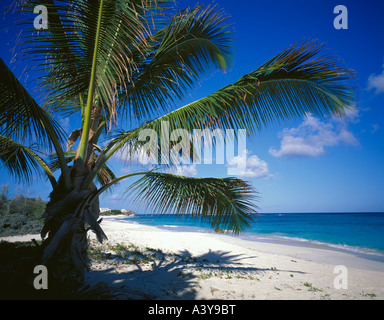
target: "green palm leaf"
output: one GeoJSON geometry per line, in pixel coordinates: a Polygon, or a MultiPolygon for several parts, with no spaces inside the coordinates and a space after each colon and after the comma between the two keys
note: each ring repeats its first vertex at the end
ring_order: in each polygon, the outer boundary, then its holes
{"type": "Polygon", "coordinates": [[[152,129],[160,134],[163,121],[168,121],[170,131],[180,128],[192,133],[194,129],[224,129],[245,129],[250,133],[256,132],[273,121],[283,121],[290,118],[303,116],[309,112],[317,116],[335,115],[342,116],[348,108],[352,106],[356,99],[353,89],[353,72],[343,66],[339,60],[332,57],[318,57],[323,45],[314,40],[309,42],[300,42],[291,46],[257,69],[249,74],[244,76],[234,83],[227,86],[208,96],[184,106],[141,126],[136,129],[120,133],[109,143],[105,150],[108,158],[118,149],[125,146],[130,153],[126,157],[131,157],[144,143],[137,140],[141,130],[152,129]]]}
{"type": "Polygon", "coordinates": [[[188,130],[209,128],[213,129],[220,128],[246,129],[251,133],[256,132],[272,121],[289,119],[295,116],[304,116],[308,111],[317,116],[325,116],[331,114],[342,115],[355,101],[352,83],[352,71],[343,67],[340,61],[332,57],[316,57],[323,46],[315,41],[298,43],[284,50],[274,58],[251,73],[242,77],[235,83],[227,86],[208,96],[174,111],[156,120],[147,126],[158,127],[161,121],[169,121],[174,130],[178,126],[188,130]]]}
{"type": "MultiPolygon", "coordinates": [[[[54,110],[71,112],[80,110],[79,97],[83,96],[86,101],[92,70],[92,62],[94,55],[96,34],[98,29],[99,13],[101,13],[99,42],[97,50],[95,94],[99,103],[103,105],[105,112],[110,116],[115,115],[115,99],[117,86],[121,84],[123,79],[130,81],[133,72],[136,68],[135,62],[132,58],[132,50],[136,48],[150,36],[149,24],[158,20],[161,12],[169,7],[170,0],[137,0],[125,1],[103,0],[100,8],[101,1],[71,0],[64,0],[59,2],[47,1],[43,3],[48,8],[49,22],[49,27],[45,33],[37,35],[29,21],[25,22],[20,54],[33,63],[33,69],[44,73],[41,79],[41,90],[47,92],[46,103],[54,110]]],[[[34,0],[17,5],[16,10],[31,10],[35,4],[34,0]]]]}
{"type": "Polygon", "coordinates": [[[241,180],[233,178],[225,178],[221,179],[209,178],[191,178],[172,174],[149,172],[136,182],[128,189],[130,194],[135,196],[135,201],[141,203],[151,209],[155,213],[179,214],[178,215],[190,214],[192,218],[201,219],[201,221],[210,223],[212,227],[217,227],[230,230],[236,233],[243,231],[253,219],[256,207],[253,201],[256,199],[254,190],[249,184],[241,180]]]}
{"type": "Polygon", "coordinates": [[[37,103],[7,66],[0,57],[0,133],[6,136],[23,141],[37,141],[42,148],[50,148],[53,146],[58,147],[64,140],[64,132],[59,125],[47,111],[40,107],[37,103]]]}
{"type": "Polygon", "coordinates": [[[41,168],[43,170],[54,188],[56,185],[56,181],[51,170],[42,158],[37,155],[37,146],[33,145],[28,147],[21,144],[11,139],[11,138],[0,135],[0,159],[3,164],[15,178],[19,179],[20,182],[30,182],[32,178],[41,175],[41,168]]]}
{"type": "Polygon", "coordinates": [[[130,119],[147,119],[159,110],[165,110],[176,101],[184,97],[185,93],[197,83],[201,75],[219,68],[225,71],[231,65],[232,49],[232,43],[231,30],[226,22],[227,17],[225,13],[215,7],[202,8],[198,6],[192,9],[187,9],[174,15],[168,26],[154,33],[148,40],[148,46],[135,51],[134,59],[137,63],[137,71],[133,75],[132,85],[122,88],[118,95],[119,103],[119,110],[130,119]]]}
{"type": "MultiPolygon", "coordinates": [[[[33,141],[37,142],[41,151],[47,150],[50,151],[53,146],[58,156],[66,185],[69,180],[69,172],[64,160],[62,147],[64,132],[60,126],[46,110],[40,107],[0,57],[0,134],[22,145],[33,141]]],[[[15,165],[13,171],[18,173],[29,181],[30,170],[25,166],[32,161],[19,162],[20,166],[15,165]],[[24,168],[26,170],[24,175],[20,170],[24,168]]],[[[14,161],[10,159],[10,164],[14,161]]]]}

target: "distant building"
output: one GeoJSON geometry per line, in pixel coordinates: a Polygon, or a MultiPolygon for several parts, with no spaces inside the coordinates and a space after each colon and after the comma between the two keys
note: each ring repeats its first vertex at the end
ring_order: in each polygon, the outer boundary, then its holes
{"type": "Polygon", "coordinates": [[[107,208],[100,208],[100,213],[107,212],[111,212],[111,209],[107,208]]]}

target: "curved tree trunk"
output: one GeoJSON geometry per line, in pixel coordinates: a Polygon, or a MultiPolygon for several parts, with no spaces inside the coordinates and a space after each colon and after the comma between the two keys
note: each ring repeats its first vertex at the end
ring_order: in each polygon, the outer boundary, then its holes
{"type": "Polygon", "coordinates": [[[87,255],[88,243],[87,232],[91,229],[95,231],[99,241],[107,238],[101,229],[97,220],[99,216],[99,202],[97,197],[90,205],[85,205],[89,197],[96,189],[95,184],[85,190],[81,187],[83,182],[89,173],[89,169],[82,165],[76,164],[71,169],[71,186],[70,190],[66,190],[60,178],[57,186],[50,195],[50,200],[46,208],[44,226],[41,233],[43,239],[42,250],[41,263],[47,267],[49,276],[53,281],[52,286],[59,290],[66,288],[72,290],[80,287],[84,279],[85,271],[89,266],[90,262],[87,255]]]}

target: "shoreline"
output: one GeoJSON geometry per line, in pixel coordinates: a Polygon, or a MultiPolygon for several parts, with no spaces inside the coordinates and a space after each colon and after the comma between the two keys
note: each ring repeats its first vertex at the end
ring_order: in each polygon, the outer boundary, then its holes
{"type": "MultiPolygon", "coordinates": [[[[384,262],[370,259],[352,252],[347,252],[336,249],[297,243],[249,240],[236,236],[211,232],[203,232],[172,230],[131,222],[127,219],[120,221],[121,216],[104,216],[101,225],[109,240],[100,245],[91,231],[89,235],[93,254],[91,268],[86,275],[86,280],[93,288],[114,287],[117,291],[137,292],[149,296],[153,299],[174,300],[209,300],[213,299],[226,300],[252,299],[261,300],[384,300],[384,262]],[[347,285],[346,289],[335,288],[335,281],[339,275],[335,267],[340,265],[346,268],[345,280],[347,285]]],[[[27,241],[33,238],[40,239],[39,235],[28,235],[23,237],[0,238],[0,240],[27,241]]],[[[124,295],[116,299],[125,299],[124,295]]],[[[140,294],[133,297],[140,299],[140,294]]]]}
{"type": "Polygon", "coordinates": [[[343,253],[351,254],[366,259],[384,263],[384,252],[377,249],[341,244],[337,244],[301,238],[293,238],[282,236],[276,236],[265,234],[257,234],[246,232],[237,236],[227,232],[221,233],[217,233],[212,229],[196,226],[170,225],[149,225],[135,221],[131,221],[120,215],[107,216],[107,219],[124,223],[139,224],[137,225],[152,227],[171,232],[189,232],[193,233],[196,232],[221,235],[235,239],[240,239],[246,241],[268,243],[280,245],[296,246],[300,247],[336,251],[343,253]]]}
{"type": "Polygon", "coordinates": [[[110,261],[101,261],[93,265],[87,277],[92,285],[101,282],[152,293],[156,299],[260,299],[289,300],[293,299],[308,300],[334,299],[339,300],[384,299],[384,263],[365,258],[354,253],[326,248],[308,246],[245,240],[238,237],[215,233],[170,230],[108,217],[101,224],[112,244],[122,244],[133,245],[145,255],[146,247],[166,253],[169,261],[153,261],[154,266],[120,264],[118,260],[110,261]],[[334,268],[341,265],[347,268],[347,289],[335,288],[334,281],[338,275],[334,268]]]}

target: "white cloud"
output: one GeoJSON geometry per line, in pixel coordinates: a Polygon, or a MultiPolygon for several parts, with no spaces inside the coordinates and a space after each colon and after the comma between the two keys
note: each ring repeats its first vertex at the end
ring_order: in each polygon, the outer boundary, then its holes
{"type": "Polygon", "coordinates": [[[243,178],[272,178],[273,176],[269,171],[268,165],[265,161],[260,159],[258,156],[254,155],[251,156],[249,151],[245,150],[241,155],[233,158],[228,164],[229,168],[239,168],[240,170],[237,176],[243,178]]]}
{"type": "Polygon", "coordinates": [[[384,64],[382,65],[383,69],[382,73],[378,75],[372,74],[369,76],[368,81],[368,88],[369,90],[374,89],[376,90],[376,93],[383,93],[384,91],[384,64]]]}
{"type": "MultiPolygon", "coordinates": [[[[270,154],[275,157],[317,157],[326,153],[326,148],[336,146],[340,144],[358,146],[359,142],[353,134],[348,128],[348,124],[347,120],[334,120],[327,123],[323,122],[309,114],[308,114],[302,123],[296,128],[284,129],[281,135],[281,145],[279,150],[273,147],[268,150],[270,154]]],[[[356,120],[356,115],[352,118],[356,120]]]]}
{"type": "Polygon", "coordinates": [[[369,110],[359,108],[358,110],[355,105],[345,110],[345,112],[341,118],[335,117],[332,119],[334,122],[347,123],[345,122],[352,123],[358,123],[360,122],[360,118],[361,116],[360,111],[367,111],[369,110]]]}
{"type": "Polygon", "coordinates": [[[120,194],[116,193],[110,196],[110,200],[120,200],[122,199],[122,195],[120,194]]]}
{"type": "Polygon", "coordinates": [[[377,124],[372,124],[371,127],[372,127],[371,134],[377,133],[375,132],[380,129],[380,126],[377,124]]]}
{"type": "Polygon", "coordinates": [[[70,129],[70,121],[69,117],[65,117],[67,118],[61,118],[60,117],[59,122],[61,126],[65,131],[69,131],[70,129]]]}
{"type": "Polygon", "coordinates": [[[194,165],[175,165],[171,167],[166,170],[166,173],[168,173],[185,176],[192,177],[198,176],[197,175],[197,171],[196,164],[192,164],[194,165]]]}
{"type": "Polygon", "coordinates": [[[127,174],[131,173],[131,168],[129,167],[123,166],[125,167],[120,168],[120,172],[123,174],[127,174]]]}

